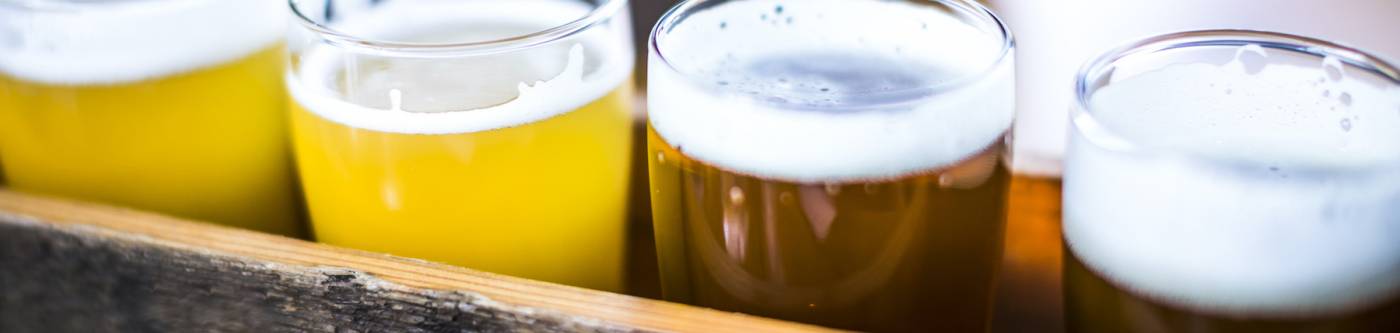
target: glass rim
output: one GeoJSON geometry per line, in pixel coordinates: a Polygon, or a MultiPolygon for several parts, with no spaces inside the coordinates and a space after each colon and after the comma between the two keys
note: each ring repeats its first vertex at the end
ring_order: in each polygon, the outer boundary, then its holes
{"type": "MultiPolygon", "coordinates": [[[[934,84],[912,89],[933,89],[937,91],[949,91],[969,86],[985,77],[1001,65],[1011,59],[1015,43],[1012,32],[1003,19],[985,5],[973,0],[931,0],[939,3],[957,6],[971,17],[976,18],[979,22],[993,26],[1001,41],[1000,46],[995,59],[976,72],[934,84]]],[[[668,70],[679,74],[693,83],[699,83],[693,76],[678,69],[667,57],[660,44],[662,29],[675,26],[681,18],[692,12],[714,6],[716,1],[730,1],[728,0],[684,0],[666,11],[657,21],[648,35],[647,47],[668,70]]]]}
{"type": "Polygon", "coordinates": [[[482,41],[429,43],[418,43],[400,42],[362,37],[340,31],[315,20],[303,13],[299,4],[306,0],[288,0],[287,3],[297,23],[318,35],[334,43],[381,52],[400,53],[448,53],[455,56],[486,55],[532,48],[561,40],[592,28],[618,15],[626,7],[628,0],[602,0],[584,16],[566,23],[530,33],[482,41]]]}
{"type": "Polygon", "coordinates": [[[1198,47],[1259,45],[1266,48],[1325,58],[1334,57],[1347,65],[1356,67],[1386,79],[1392,85],[1400,87],[1400,69],[1384,59],[1360,49],[1321,39],[1278,32],[1243,29],[1207,29],[1175,32],[1137,39],[1104,52],[1086,62],[1075,74],[1074,91],[1075,95],[1069,123],[1071,135],[1077,134],[1087,140],[1092,146],[1119,152],[1180,152],[1176,149],[1151,149],[1142,147],[1099,122],[1090,103],[1090,98],[1100,87],[1092,86],[1106,75],[1113,73],[1110,69],[1122,60],[1145,54],[1150,54],[1163,51],[1198,47]]]}

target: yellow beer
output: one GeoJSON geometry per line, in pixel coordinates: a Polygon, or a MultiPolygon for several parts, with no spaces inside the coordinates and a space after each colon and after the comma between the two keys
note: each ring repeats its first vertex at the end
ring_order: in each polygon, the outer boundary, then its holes
{"type": "MultiPolygon", "coordinates": [[[[632,93],[627,43],[601,34],[626,23],[617,22],[579,36],[516,53],[425,59],[314,45],[297,57],[299,65],[289,77],[293,98],[293,138],[316,239],[322,242],[454,264],[482,270],[618,292],[622,288],[626,204],[631,146],[632,93]]],[[[591,8],[578,1],[521,1],[529,8],[518,12],[465,3],[433,11],[446,17],[418,18],[420,22],[446,21],[475,22],[472,18],[493,17],[498,21],[409,31],[393,26],[380,26],[363,34],[414,40],[442,38],[469,40],[540,31],[588,14],[591,8]]],[[[389,4],[366,12],[367,21],[401,19],[405,9],[389,4]]],[[[352,31],[356,20],[330,24],[352,31]]]]}
{"type": "Polygon", "coordinates": [[[8,13],[7,18],[33,24],[21,30],[30,38],[62,45],[55,51],[37,47],[5,50],[0,63],[0,155],[9,185],[18,190],[101,201],[286,235],[300,235],[294,183],[285,133],[285,96],[278,76],[282,72],[281,17],[275,1],[219,1],[186,6],[163,4],[94,5],[85,16],[39,8],[25,13],[8,13]],[[189,16],[210,19],[209,25],[225,23],[218,13],[270,15],[271,20],[248,20],[228,26],[183,26],[189,16]],[[188,31],[179,34],[149,35],[177,26],[188,31]],[[216,47],[203,47],[209,43],[223,43],[216,47]]]}

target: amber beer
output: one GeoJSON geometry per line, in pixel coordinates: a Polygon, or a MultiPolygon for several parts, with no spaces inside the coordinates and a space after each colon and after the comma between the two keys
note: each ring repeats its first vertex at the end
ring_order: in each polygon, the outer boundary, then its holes
{"type": "Polygon", "coordinates": [[[1009,172],[1004,157],[1013,111],[1011,43],[993,16],[974,3],[954,1],[932,3],[860,1],[834,2],[690,1],[673,10],[654,31],[649,83],[649,159],[654,217],[665,297],[673,301],[848,329],[884,331],[986,331],[995,272],[1000,260],[1009,172]]]}
{"type": "Polygon", "coordinates": [[[632,133],[632,60],[625,1],[615,0],[594,4],[570,0],[476,1],[376,1],[340,0],[298,2],[306,33],[287,83],[293,98],[293,139],[316,239],[327,243],[447,263],[481,270],[610,291],[622,291],[628,180],[632,133]],[[324,14],[327,6],[356,9],[333,16],[324,14]],[[318,24],[334,31],[315,31],[318,24]]]}
{"type": "Polygon", "coordinates": [[[1014,169],[1009,196],[1002,265],[999,269],[995,305],[996,311],[993,330],[1001,332],[1034,332],[1055,333],[1064,331],[1063,310],[1063,272],[1064,250],[1061,232],[1061,179],[1057,176],[1027,174],[1026,170],[1059,170],[1059,164],[1050,165],[1034,165],[1029,168],[1014,169]]]}
{"type": "Polygon", "coordinates": [[[15,190],[98,201],[291,236],[302,234],[286,132],[285,95],[280,80],[284,59],[281,42],[285,29],[285,4],[275,0],[207,0],[203,1],[33,1],[0,3],[0,36],[7,36],[0,47],[0,157],[7,183],[15,190]]]}
{"type": "Polygon", "coordinates": [[[1064,236],[1067,253],[1065,280],[1068,329],[1079,332],[1400,332],[1400,183],[1400,79],[1394,66],[1353,49],[1303,37],[1251,31],[1199,31],[1155,37],[1115,51],[1086,67],[1079,80],[1080,104],[1074,116],[1064,181],[1064,236]]]}

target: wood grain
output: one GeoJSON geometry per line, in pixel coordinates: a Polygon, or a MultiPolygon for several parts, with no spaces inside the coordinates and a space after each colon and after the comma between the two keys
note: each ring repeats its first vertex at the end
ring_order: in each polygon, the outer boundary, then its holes
{"type": "MultiPolygon", "coordinates": [[[[180,331],[449,332],[455,331],[530,332],[582,331],[769,332],[820,332],[823,328],[515,278],[403,258],[346,249],[131,210],[0,190],[0,288],[0,332],[180,331]]],[[[994,330],[998,332],[1054,332],[1061,328],[1059,209],[1059,180],[1017,177],[1012,186],[1006,246],[994,330]]]]}
{"type": "Polygon", "coordinates": [[[502,276],[454,267],[334,247],[119,208],[29,195],[0,190],[0,287],[0,332],[135,331],[311,331],[322,332],[565,331],[786,332],[819,332],[822,328],[502,276]]]}

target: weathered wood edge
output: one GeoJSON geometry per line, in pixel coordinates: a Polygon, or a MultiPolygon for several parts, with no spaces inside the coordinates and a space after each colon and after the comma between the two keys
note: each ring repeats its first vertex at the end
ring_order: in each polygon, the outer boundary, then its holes
{"type": "Polygon", "coordinates": [[[307,331],[340,332],[394,331],[553,331],[798,332],[827,331],[823,328],[503,276],[432,263],[346,249],[131,210],[0,190],[0,289],[0,331],[307,331]]]}

